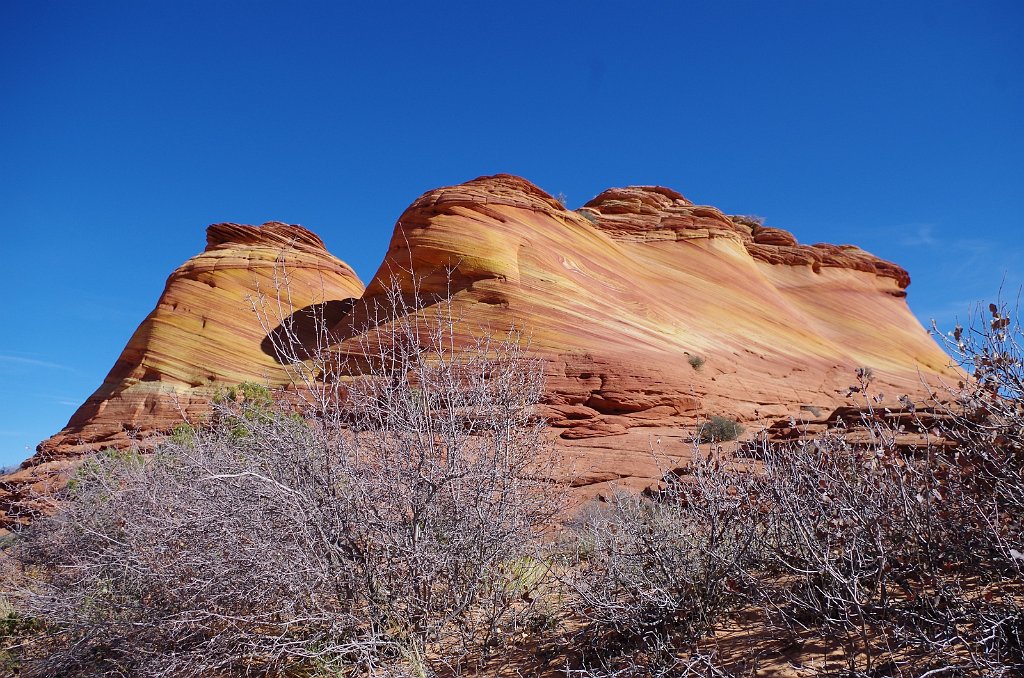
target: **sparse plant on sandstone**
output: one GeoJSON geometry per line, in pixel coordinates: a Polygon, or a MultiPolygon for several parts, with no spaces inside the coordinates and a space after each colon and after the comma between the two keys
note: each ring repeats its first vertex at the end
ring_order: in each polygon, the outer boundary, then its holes
{"type": "Polygon", "coordinates": [[[752,229],[763,226],[765,222],[765,218],[757,215],[731,215],[730,218],[733,222],[741,224],[749,227],[752,229]]]}
{"type": "Polygon", "coordinates": [[[733,419],[717,415],[713,415],[709,420],[700,424],[696,437],[697,440],[702,443],[731,441],[737,439],[744,431],[743,426],[733,419]]]}
{"type": "Polygon", "coordinates": [[[540,394],[542,371],[513,339],[495,340],[485,334],[465,345],[456,342],[450,307],[392,293],[374,313],[382,322],[362,346],[358,364],[323,344],[321,352],[290,352],[285,331],[281,356],[295,371],[299,393],[283,408],[264,389],[245,385],[215,403],[213,423],[176,434],[149,456],[100,456],[84,465],[58,513],[32,525],[7,552],[14,565],[8,592],[16,609],[45,625],[46,633],[24,655],[23,675],[139,675],[156,676],[279,675],[286,671],[362,672],[375,675],[423,674],[456,669],[469,657],[478,657],[516,628],[543,571],[526,566],[559,503],[548,478],[553,457],[531,408],[540,394]]]}
{"type": "Polygon", "coordinates": [[[706,361],[704,357],[700,355],[696,354],[689,355],[688,361],[689,365],[695,370],[700,370],[704,366],[706,361]]]}

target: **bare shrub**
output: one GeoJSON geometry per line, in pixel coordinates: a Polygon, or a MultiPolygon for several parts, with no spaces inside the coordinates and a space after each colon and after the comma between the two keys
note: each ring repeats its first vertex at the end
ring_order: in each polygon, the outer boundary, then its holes
{"type": "Polygon", "coordinates": [[[23,532],[9,551],[17,581],[8,594],[17,610],[45,625],[46,633],[25,653],[24,675],[132,675],[165,676],[250,675],[359,671],[375,675],[431,675],[441,669],[453,671],[514,631],[539,575],[526,576],[546,525],[560,504],[549,478],[554,457],[531,409],[539,396],[543,374],[512,336],[498,341],[487,336],[459,345],[449,307],[393,295],[359,361],[335,351],[326,339],[330,328],[319,327],[322,345],[288,345],[288,327],[280,335],[281,357],[297,376],[290,407],[276,404],[267,390],[251,384],[230,390],[217,402],[211,426],[182,427],[151,455],[102,455],[85,464],[70,485],[60,511],[23,532]]]}
{"type": "Polygon", "coordinates": [[[805,444],[780,447],[765,445],[753,457],[763,465],[762,486],[766,505],[770,506],[761,591],[773,622],[795,639],[807,639],[808,635],[841,645],[850,674],[871,674],[884,661],[896,673],[967,666],[985,629],[979,628],[983,582],[976,579],[979,572],[968,566],[979,559],[970,526],[977,518],[964,498],[956,471],[933,457],[919,461],[882,446],[864,450],[851,447],[839,436],[825,436],[805,444]]]}
{"type": "Polygon", "coordinates": [[[948,416],[942,427],[942,434],[957,443],[963,462],[971,467],[974,482],[988,503],[980,508],[989,518],[990,535],[1005,562],[1020,573],[1024,572],[1024,331],[1017,313],[1011,313],[1004,303],[989,304],[986,314],[975,312],[968,327],[957,326],[947,338],[946,348],[971,375],[946,393],[953,404],[944,410],[948,416]]]}
{"type": "Polygon", "coordinates": [[[947,417],[938,424],[942,435],[956,443],[957,461],[970,481],[969,499],[978,518],[975,529],[985,547],[983,554],[986,574],[998,582],[987,595],[1001,599],[1003,604],[984,611],[985,621],[991,630],[983,640],[986,650],[979,659],[994,673],[1011,664],[1018,671],[1024,670],[1024,327],[1021,323],[1019,305],[1012,309],[1000,299],[984,308],[977,308],[966,327],[958,325],[946,338],[946,349],[970,375],[937,399],[953,403],[943,409],[947,417]]]}
{"type": "Polygon", "coordinates": [[[826,432],[809,441],[778,444],[760,438],[744,446],[742,473],[729,463],[696,467],[671,483],[660,501],[619,495],[588,515],[580,528],[581,570],[573,584],[576,614],[587,623],[589,648],[579,675],[683,675],[693,658],[708,660],[707,673],[724,670],[707,651],[711,632],[735,613],[760,606],[766,637],[800,657],[803,647],[825,648],[835,676],[938,675],[1011,676],[1024,671],[1024,582],[1022,578],[1021,441],[1024,434],[1024,409],[1021,405],[1021,332],[1002,307],[991,307],[990,318],[967,334],[959,327],[951,337],[974,373],[910,421],[922,437],[916,446],[900,442],[906,431],[870,391],[871,369],[859,369],[852,392],[864,399],[859,435],[848,438],[843,430],[826,432]]]}
{"type": "Polygon", "coordinates": [[[756,561],[760,527],[752,475],[698,455],[689,467],[668,475],[667,487],[653,499],[626,493],[615,493],[605,505],[594,505],[575,526],[579,569],[569,581],[575,613],[588,624],[578,638],[583,650],[587,675],[683,675],[681,667],[700,664],[706,657],[697,651],[697,642],[713,631],[746,597],[747,568],[756,561]]]}
{"type": "MultiPolygon", "coordinates": [[[[858,370],[859,385],[850,390],[863,395],[866,406],[862,425],[871,443],[851,445],[840,432],[827,433],[804,443],[774,445],[761,441],[749,455],[759,464],[764,505],[769,507],[761,590],[774,624],[793,639],[819,638],[842,646],[848,675],[873,675],[879,672],[898,675],[942,674],[1009,675],[1024,668],[1021,604],[1024,587],[1009,544],[1019,537],[1020,510],[1005,492],[1021,471],[1008,454],[997,455],[980,443],[993,437],[974,438],[965,410],[946,409],[947,419],[916,421],[918,431],[945,433],[945,438],[929,438],[917,449],[898,445],[903,429],[891,426],[869,391],[870,371],[858,370]]],[[[968,403],[975,389],[963,383],[957,396],[961,404],[968,403]]]]}

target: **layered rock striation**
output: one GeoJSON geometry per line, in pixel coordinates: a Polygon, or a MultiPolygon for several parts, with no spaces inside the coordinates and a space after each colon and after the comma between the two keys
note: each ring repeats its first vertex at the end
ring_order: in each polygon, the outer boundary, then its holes
{"type": "Polygon", "coordinates": [[[575,482],[581,485],[643,484],[660,475],[661,460],[690,453],[688,427],[713,414],[766,424],[811,409],[829,411],[844,405],[855,368],[871,367],[876,391],[922,398],[933,383],[950,377],[949,360],[916,319],[905,302],[908,272],[851,245],[800,245],[791,233],[695,204],[671,189],[647,185],[607,190],[574,212],[523,178],[497,174],[425,193],[401,215],[379,270],[365,288],[350,268],[327,252],[319,238],[303,228],[274,222],[259,227],[220,223],[209,228],[207,249],[172,274],[156,308],[138,329],[105,381],[58,435],[41,443],[31,465],[126,443],[132,437],[166,430],[184,419],[201,418],[217,388],[244,381],[283,385],[288,377],[267,346],[275,330],[253,312],[253,296],[278,290],[285,271],[291,296],[276,320],[298,309],[313,309],[334,326],[342,351],[359,351],[359,309],[386,302],[391,289],[449,300],[466,340],[481,332],[519,331],[546,364],[546,392],[543,409],[561,446],[575,456],[575,482]]]}
{"type": "Polygon", "coordinates": [[[574,212],[522,178],[500,174],[428,192],[413,203],[400,218],[381,267],[368,285],[364,300],[383,300],[390,285],[450,298],[467,331],[520,329],[529,337],[531,349],[548,360],[545,410],[564,447],[575,449],[585,461],[579,483],[595,483],[656,474],[652,445],[665,454],[686,454],[691,445],[681,428],[714,414],[763,423],[813,408],[829,411],[844,404],[857,367],[871,367],[878,392],[923,397],[932,383],[950,376],[947,357],[912,314],[904,299],[910,276],[901,268],[851,245],[800,245],[792,234],[693,203],[669,188],[643,185],[605,191],[574,212]]]}
{"type": "Polygon", "coordinates": [[[361,296],[364,286],[352,269],[327,251],[319,236],[300,226],[271,222],[258,226],[224,223],[208,226],[206,251],[190,259],[171,274],[154,310],[139,326],[102,384],[75,413],[62,431],[40,444],[33,461],[40,462],[110,447],[119,447],[187,421],[201,420],[208,410],[211,399],[222,387],[248,381],[277,386],[287,384],[289,379],[267,337],[295,312],[316,312],[330,317],[337,305],[361,296]]]}

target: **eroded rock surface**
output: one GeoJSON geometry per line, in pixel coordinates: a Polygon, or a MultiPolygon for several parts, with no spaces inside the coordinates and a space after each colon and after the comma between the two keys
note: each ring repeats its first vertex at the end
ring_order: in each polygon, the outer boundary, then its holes
{"type": "Polygon", "coordinates": [[[729,216],[712,207],[695,205],[672,189],[642,186],[607,190],[574,212],[522,178],[499,175],[429,192],[413,203],[400,219],[382,266],[367,287],[366,298],[381,297],[395,279],[404,289],[453,298],[457,316],[470,320],[467,331],[480,326],[499,333],[514,327],[526,331],[533,351],[546,356],[548,385],[545,410],[564,447],[579,451],[592,479],[649,476],[651,445],[675,442],[682,428],[713,414],[766,423],[811,407],[827,411],[843,405],[857,366],[871,367],[878,391],[923,398],[926,384],[948,377],[948,359],[912,314],[904,299],[910,276],[901,268],[851,245],[800,245],[792,234],[729,216]],[[608,454],[601,439],[623,454],[608,454]]]}
{"type": "Polygon", "coordinates": [[[341,305],[363,293],[363,285],[351,268],[328,252],[319,237],[301,226],[271,222],[258,226],[223,223],[208,227],[206,249],[172,272],[153,312],[139,326],[101,386],[76,412],[62,431],[40,444],[32,462],[39,463],[110,447],[123,447],[132,440],[170,429],[183,421],[201,419],[219,388],[248,381],[277,386],[288,383],[288,378],[266,337],[294,312],[314,311],[330,316],[341,305]]]}
{"type": "MultiPolygon", "coordinates": [[[[901,268],[851,245],[801,245],[791,233],[693,203],[671,189],[649,185],[607,190],[574,212],[525,179],[501,174],[427,192],[402,213],[380,269],[364,289],[350,268],[327,252],[314,233],[276,222],[257,227],[222,223],[209,228],[207,249],[172,274],[155,310],[141,325],[105,381],[59,434],[41,444],[31,465],[71,457],[173,426],[185,416],[201,416],[218,386],[246,381],[281,384],[287,379],[267,347],[267,326],[258,322],[249,300],[256,291],[271,291],[287,269],[293,309],[324,304],[326,318],[352,324],[351,308],[385,300],[390,286],[451,299],[467,340],[473,333],[520,330],[546,364],[547,390],[543,409],[563,450],[573,457],[575,483],[601,489],[610,482],[641,486],[691,449],[688,427],[713,414],[736,418],[753,428],[812,409],[828,413],[844,404],[856,367],[871,367],[876,391],[923,399],[927,384],[950,378],[947,358],[912,314],[904,299],[910,276],[901,268]]],[[[346,350],[357,350],[358,338],[349,334],[346,350]]]]}

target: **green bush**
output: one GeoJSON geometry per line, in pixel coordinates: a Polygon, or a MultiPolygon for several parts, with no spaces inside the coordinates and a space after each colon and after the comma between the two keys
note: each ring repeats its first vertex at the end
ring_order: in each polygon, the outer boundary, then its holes
{"type": "Polygon", "coordinates": [[[189,448],[195,448],[197,432],[193,426],[186,422],[182,422],[174,427],[171,431],[169,438],[171,442],[177,445],[189,448]]]}
{"type": "Polygon", "coordinates": [[[702,424],[698,430],[698,441],[702,443],[729,441],[737,439],[743,433],[744,429],[737,421],[722,416],[714,415],[709,421],[702,424]]]}
{"type": "Polygon", "coordinates": [[[694,370],[698,370],[704,366],[705,362],[705,358],[697,354],[693,354],[688,358],[688,362],[694,370]]]}
{"type": "MultiPolygon", "coordinates": [[[[213,397],[216,417],[213,423],[215,427],[222,427],[232,433],[237,439],[245,438],[251,434],[252,423],[263,424],[269,423],[274,416],[275,404],[273,393],[265,386],[251,382],[244,382],[222,390],[213,397]]],[[[187,425],[188,429],[180,431],[176,428],[171,436],[179,436],[174,441],[188,443],[195,438],[195,431],[187,425]]]]}
{"type": "Polygon", "coordinates": [[[19,675],[22,665],[19,656],[18,649],[28,638],[45,630],[43,624],[38,620],[22,616],[10,603],[6,598],[0,595],[0,675],[19,675]]]}

